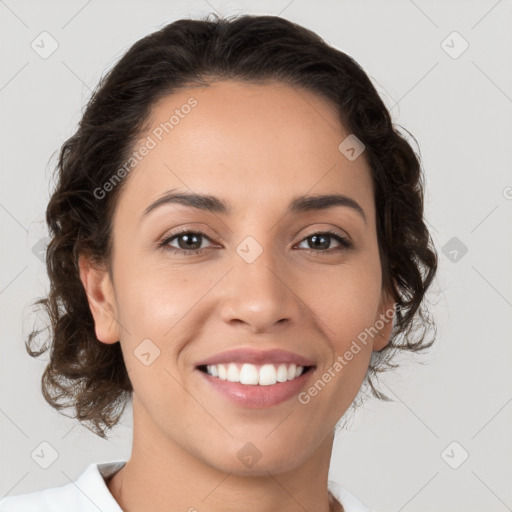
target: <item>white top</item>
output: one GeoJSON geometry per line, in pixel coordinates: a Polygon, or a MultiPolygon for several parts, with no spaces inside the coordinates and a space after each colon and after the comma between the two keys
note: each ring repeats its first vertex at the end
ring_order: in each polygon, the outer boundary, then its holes
{"type": "MultiPolygon", "coordinates": [[[[124,512],[110,492],[104,479],[115,473],[123,467],[126,461],[111,461],[102,463],[91,463],[83,473],[74,482],[61,486],[23,494],[5,497],[0,500],[0,512],[124,512]]],[[[364,505],[353,495],[334,481],[328,480],[328,489],[343,506],[345,512],[373,512],[364,505]]]]}

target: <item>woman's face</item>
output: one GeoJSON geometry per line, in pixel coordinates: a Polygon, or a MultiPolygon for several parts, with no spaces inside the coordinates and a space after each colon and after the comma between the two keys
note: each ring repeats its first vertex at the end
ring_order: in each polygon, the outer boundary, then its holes
{"type": "Polygon", "coordinates": [[[167,442],[210,466],[241,474],[276,473],[294,468],[316,454],[328,455],[334,428],[355,397],[365,377],[372,351],[384,348],[389,336],[392,318],[383,316],[394,305],[382,293],[372,182],[364,154],[354,159],[350,150],[343,153],[338,147],[350,134],[341,127],[333,106],[314,94],[282,84],[260,85],[223,81],[204,88],[192,88],[164,97],[152,109],[151,126],[134,148],[141,160],[127,175],[113,220],[113,284],[104,273],[94,313],[97,338],[106,343],[120,342],[134,392],[134,437],[160,451],[167,442]],[[308,360],[314,367],[295,380],[287,362],[265,354],[260,362],[248,353],[227,357],[238,367],[253,362],[242,371],[245,379],[260,378],[259,367],[265,363],[275,365],[279,377],[293,380],[265,385],[233,383],[204,373],[197,365],[236,348],[259,353],[278,348],[308,360]],[[151,206],[169,193],[198,194],[218,198],[227,209],[222,210],[216,200],[202,201],[203,208],[170,201],[151,206]],[[301,208],[307,201],[292,202],[301,196],[312,197],[337,194],[350,198],[326,208],[301,208]],[[383,325],[382,336],[367,335],[383,325]]]}

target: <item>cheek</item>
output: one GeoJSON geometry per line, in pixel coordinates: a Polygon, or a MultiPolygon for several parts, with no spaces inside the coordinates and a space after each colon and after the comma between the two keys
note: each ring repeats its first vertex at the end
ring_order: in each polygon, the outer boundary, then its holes
{"type": "Polygon", "coordinates": [[[144,271],[128,271],[123,275],[119,274],[119,303],[118,312],[120,321],[123,326],[122,341],[127,354],[136,350],[139,344],[148,339],[155,344],[160,352],[159,357],[155,361],[156,365],[175,366],[176,357],[191,338],[197,335],[198,327],[205,322],[205,314],[202,299],[207,291],[220,279],[214,275],[197,275],[186,275],[178,270],[151,268],[146,267],[144,271]]]}
{"type": "Polygon", "coordinates": [[[336,351],[341,350],[363,331],[374,324],[378,310],[381,294],[381,277],[380,268],[375,261],[365,260],[339,266],[322,276],[318,275],[313,279],[309,279],[304,292],[312,309],[322,321],[325,328],[324,330],[336,351]]]}
{"type": "Polygon", "coordinates": [[[370,284],[368,288],[359,287],[352,289],[347,287],[340,291],[336,309],[332,309],[329,321],[332,325],[336,342],[336,347],[339,351],[344,350],[346,346],[351,344],[352,340],[360,338],[363,333],[375,323],[380,296],[380,289],[371,290],[372,286],[370,284]]]}
{"type": "Polygon", "coordinates": [[[127,324],[132,327],[129,331],[134,331],[143,334],[146,329],[160,336],[176,323],[182,311],[195,295],[193,281],[182,275],[178,270],[162,269],[150,264],[144,264],[142,259],[137,264],[127,265],[119,271],[117,288],[120,302],[119,313],[127,324]]]}
{"type": "Polygon", "coordinates": [[[127,271],[123,277],[119,272],[119,317],[123,327],[121,343],[124,359],[130,379],[139,399],[148,406],[154,397],[163,406],[172,399],[174,406],[181,406],[181,400],[185,400],[181,388],[176,382],[176,359],[187,339],[188,334],[184,330],[187,318],[186,313],[198,299],[194,299],[194,294],[187,279],[169,276],[146,268],[145,272],[127,271]]]}

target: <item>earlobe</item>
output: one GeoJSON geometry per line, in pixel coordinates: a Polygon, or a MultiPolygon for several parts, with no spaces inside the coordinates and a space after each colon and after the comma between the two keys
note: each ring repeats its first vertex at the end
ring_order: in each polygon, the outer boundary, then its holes
{"type": "Polygon", "coordinates": [[[86,294],[91,312],[94,320],[96,336],[98,340],[104,343],[111,344],[120,340],[118,325],[115,298],[113,291],[113,286],[110,277],[106,268],[99,268],[91,263],[89,259],[83,255],[79,255],[79,261],[80,277],[86,294]]]}

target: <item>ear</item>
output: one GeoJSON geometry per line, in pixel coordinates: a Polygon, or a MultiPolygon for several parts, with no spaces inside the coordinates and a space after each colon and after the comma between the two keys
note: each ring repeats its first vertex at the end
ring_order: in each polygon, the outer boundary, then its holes
{"type": "Polygon", "coordinates": [[[382,291],[381,298],[377,315],[374,325],[379,331],[379,333],[373,337],[373,351],[379,351],[383,349],[388,345],[391,335],[395,313],[395,302],[390,292],[382,291]]]}
{"type": "Polygon", "coordinates": [[[117,320],[117,309],[113,287],[110,277],[106,268],[99,268],[93,265],[86,256],[80,254],[79,259],[80,278],[87,296],[89,305],[95,324],[95,331],[97,339],[103,343],[112,344],[119,341],[119,324],[117,320]]]}

